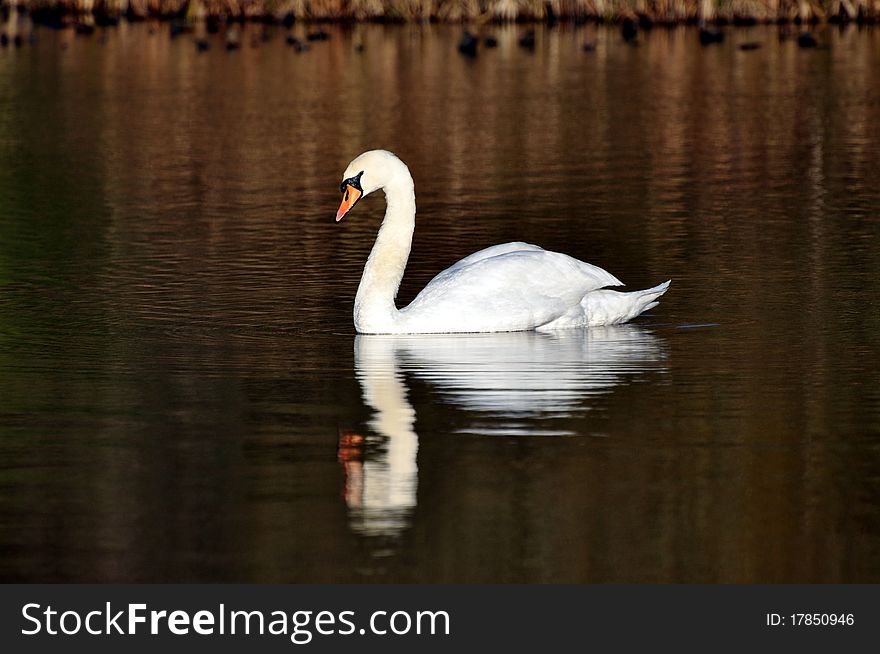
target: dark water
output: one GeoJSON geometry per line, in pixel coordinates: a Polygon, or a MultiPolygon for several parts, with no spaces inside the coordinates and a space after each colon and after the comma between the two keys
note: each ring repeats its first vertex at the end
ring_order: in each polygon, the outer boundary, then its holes
{"type": "Polygon", "coordinates": [[[824,48],[805,52],[770,28],[731,31],[724,45],[701,49],[693,29],[655,30],[629,48],[611,31],[539,28],[533,54],[516,47],[517,28],[494,29],[501,46],[468,61],[455,52],[459,28],[375,26],[344,31],[296,56],[279,32],[252,48],[258,28],[246,28],[241,51],[226,53],[219,38],[201,55],[189,39],[124,25],[88,38],[41,30],[38,45],[0,51],[0,578],[32,581],[700,581],[880,581],[880,31],[819,32],[824,48]],[[419,211],[414,250],[399,299],[407,303],[433,274],[475,249],[506,240],[528,240],[604,266],[634,288],[675,280],[660,306],[631,326],[551,335],[515,334],[444,337],[355,337],[350,317],[355,289],[384,207],[381,196],[364,200],[343,224],[334,225],[340,175],[350,158],[374,146],[395,150],[414,171],[419,211]],[[764,43],[756,52],[736,48],[747,39],[764,43]],[[596,37],[594,54],[580,47],[596,37]]]}

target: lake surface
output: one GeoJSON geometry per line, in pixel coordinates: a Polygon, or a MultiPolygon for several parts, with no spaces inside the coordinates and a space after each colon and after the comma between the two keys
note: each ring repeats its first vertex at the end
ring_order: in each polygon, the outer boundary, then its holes
{"type": "Polygon", "coordinates": [[[501,582],[880,582],[880,30],[819,31],[822,49],[803,51],[773,27],[731,30],[724,45],[700,48],[695,29],[653,30],[628,47],[615,29],[539,27],[533,53],[516,46],[523,27],[491,28],[500,45],[470,61],[455,52],[461,28],[436,26],[328,28],[331,38],[298,55],[284,43],[284,30],[246,26],[240,51],[226,52],[219,34],[206,54],[162,28],[125,24],[87,38],[40,29],[36,45],[0,51],[0,578],[10,581],[501,582]],[[513,239],[529,241],[604,266],[634,289],[674,280],[661,305],[629,326],[566,333],[356,338],[351,317],[355,289],[385,206],[381,194],[361,202],[343,223],[334,225],[341,175],[350,158],[375,146],[397,151],[413,171],[419,208],[414,249],[398,300],[406,304],[435,273],[479,248],[513,239]],[[740,51],[744,41],[760,41],[760,50],[740,51]]]}

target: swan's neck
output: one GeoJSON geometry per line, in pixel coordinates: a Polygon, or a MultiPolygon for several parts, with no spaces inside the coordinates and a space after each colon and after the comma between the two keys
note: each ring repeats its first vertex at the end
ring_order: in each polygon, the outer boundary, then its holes
{"type": "Polygon", "coordinates": [[[354,313],[355,327],[361,333],[380,333],[390,331],[399,314],[394,301],[410,254],[416,212],[413,181],[408,173],[398,177],[384,187],[387,205],[385,216],[374,245],[365,266],[355,300],[354,313]]]}

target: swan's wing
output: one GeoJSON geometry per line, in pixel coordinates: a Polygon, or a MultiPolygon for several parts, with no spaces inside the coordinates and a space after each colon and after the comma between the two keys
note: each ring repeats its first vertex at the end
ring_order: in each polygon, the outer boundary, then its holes
{"type": "Polygon", "coordinates": [[[505,254],[516,251],[531,251],[542,252],[545,250],[538,246],[522,242],[510,242],[491,246],[467,256],[440,273],[435,278],[457,270],[481,260],[505,254]]]}
{"type": "Polygon", "coordinates": [[[620,281],[605,270],[565,255],[530,246],[515,248],[527,244],[507,244],[497,247],[498,254],[485,256],[485,250],[472,256],[471,263],[461,262],[437,275],[400,315],[420,329],[428,328],[433,331],[495,331],[530,329],[555,319],[580,302],[585,294],[606,286],[621,285],[620,281]]]}

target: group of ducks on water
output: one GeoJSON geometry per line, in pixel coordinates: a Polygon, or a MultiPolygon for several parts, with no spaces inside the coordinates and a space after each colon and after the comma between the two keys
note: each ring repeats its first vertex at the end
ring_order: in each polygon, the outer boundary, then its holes
{"type": "MultiPolygon", "coordinates": [[[[226,24],[218,16],[208,15],[205,20],[205,29],[194,38],[197,51],[207,51],[212,46],[206,34],[216,34],[225,26],[224,43],[226,49],[231,51],[241,48],[242,30],[234,24],[226,24]]],[[[289,31],[284,41],[298,54],[310,50],[309,42],[326,41],[331,35],[320,28],[308,32],[301,38],[289,32],[296,20],[291,13],[277,21],[289,31]]],[[[458,52],[468,57],[476,57],[481,46],[490,50],[498,46],[498,39],[493,35],[479,36],[465,30],[458,44],[458,52]]],[[[639,32],[651,29],[653,23],[645,17],[625,18],[620,25],[620,33],[623,41],[633,46],[639,46],[639,32]]],[[[87,36],[95,32],[96,27],[113,27],[119,24],[120,17],[96,12],[89,22],[78,18],[73,24],[76,34],[87,36]]],[[[725,33],[700,21],[699,26],[699,42],[705,46],[721,43],[725,40],[725,33]]],[[[186,34],[196,34],[196,27],[194,23],[181,18],[173,18],[168,25],[171,38],[186,34]]],[[[44,16],[38,12],[32,12],[33,23],[58,29],[69,25],[61,15],[50,14],[44,16]]],[[[9,34],[5,31],[0,31],[0,46],[5,47],[9,45],[20,46],[26,42],[33,43],[36,39],[34,32],[26,39],[19,33],[9,34]]],[[[529,29],[518,38],[518,46],[526,50],[534,50],[536,46],[536,34],[534,29],[529,29]]],[[[815,36],[807,30],[797,36],[797,45],[802,48],[816,48],[819,44],[815,36]]],[[[259,43],[271,40],[271,30],[265,25],[260,34],[252,37],[251,46],[256,47],[259,43]]],[[[754,50],[761,47],[761,42],[751,41],[739,44],[740,50],[754,50]]],[[[592,52],[596,49],[596,40],[588,40],[583,45],[583,51],[592,52]]],[[[780,30],[780,40],[786,40],[791,35],[787,28],[780,30]]],[[[364,45],[360,39],[355,39],[355,51],[363,51],[364,45]]],[[[142,20],[142,16],[127,16],[128,20],[142,20]]],[[[151,34],[155,32],[155,27],[150,27],[151,34]]]]}
{"type": "MultiPolygon", "coordinates": [[[[284,41],[298,53],[306,52],[310,49],[309,42],[328,41],[331,34],[320,28],[309,32],[301,39],[289,33],[284,41]]],[[[241,30],[234,25],[227,27],[224,36],[225,49],[229,51],[236,50],[241,47],[241,30]]],[[[179,20],[173,20],[170,25],[170,33],[172,38],[185,33],[191,33],[195,31],[195,25],[190,22],[179,20]]],[[[222,24],[219,18],[212,16],[207,16],[205,23],[205,31],[211,35],[219,32],[222,24]]],[[[251,41],[252,47],[256,47],[260,42],[267,42],[271,40],[271,31],[265,25],[259,35],[254,35],[251,41]]],[[[210,47],[210,42],[205,35],[196,37],[195,42],[198,51],[207,51],[210,47]]],[[[281,20],[281,24],[289,30],[293,26],[294,22],[292,15],[287,15],[281,20]]]]}
{"type": "MultiPolygon", "coordinates": [[[[476,57],[481,40],[479,36],[465,30],[458,44],[458,49],[461,54],[470,57],[476,57]]],[[[724,32],[706,25],[705,21],[700,21],[699,26],[699,41],[704,46],[722,43],[725,37],[724,32]]],[[[631,18],[625,18],[621,25],[621,35],[624,42],[634,46],[638,45],[639,22],[631,18]]],[[[798,35],[797,42],[800,48],[813,48],[818,47],[818,41],[812,33],[805,31],[798,35]]],[[[518,39],[518,43],[521,48],[528,50],[534,50],[536,42],[534,29],[530,29],[518,39]]],[[[744,51],[755,50],[761,47],[761,43],[756,41],[750,41],[739,44],[739,49],[744,51]]],[[[488,36],[481,39],[485,48],[495,48],[498,43],[496,37],[488,36]]],[[[592,53],[596,48],[596,41],[588,40],[583,45],[583,51],[592,53]]],[[[783,29],[780,33],[780,40],[786,40],[789,33],[783,29]]],[[[652,24],[641,21],[643,29],[650,29],[652,24]]]]}
{"type": "MultiPolygon", "coordinates": [[[[324,41],[329,40],[330,34],[320,28],[319,30],[307,33],[305,37],[301,39],[292,34],[288,34],[285,39],[286,44],[292,47],[295,52],[302,53],[310,49],[309,42],[324,41]]],[[[225,31],[225,48],[230,51],[239,49],[241,45],[241,31],[234,26],[225,31]]],[[[255,35],[250,43],[255,48],[259,42],[266,42],[272,39],[269,31],[264,29],[257,38],[255,35]]],[[[205,37],[198,37],[195,42],[198,51],[207,51],[210,47],[210,41],[205,37]]],[[[362,45],[358,43],[355,48],[362,49],[362,45]]]]}
{"type": "MultiPolygon", "coordinates": [[[[116,28],[124,17],[128,22],[143,22],[146,17],[128,12],[119,16],[98,11],[87,15],[70,17],[60,9],[38,9],[27,12],[4,6],[0,10],[0,22],[7,23],[11,12],[30,13],[29,29],[13,28],[7,31],[0,26],[0,46],[21,46],[27,43],[35,43],[37,39],[35,28],[40,27],[56,30],[71,28],[76,35],[87,37],[96,34],[98,28],[116,28]],[[24,30],[28,32],[27,36],[23,35],[24,30]]],[[[197,23],[182,17],[171,18],[168,23],[168,33],[171,39],[184,35],[195,35],[195,46],[198,51],[210,50],[211,43],[206,36],[219,33],[222,28],[225,48],[230,51],[240,49],[242,42],[242,32],[237,22],[228,22],[217,16],[210,15],[205,18],[203,29],[197,29],[197,23]]],[[[254,48],[261,42],[269,42],[273,36],[269,25],[279,24],[287,29],[286,43],[299,53],[309,51],[309,42],[326,41],[331,35],[320,27],[306,32],[300,39],[289,32],[296,20],[291,13],[278,20],[268,20],[259,34],[252,37],[251,44],[254,48]]],[[[355,49],[361,51],[364,44],[356,38],[355,49]]],[[[155,23],[149,26],[149,34],[155,34],[157,30],[155,23]]],[[[98,32],[101,36],[98,42],[106,42],[102,32],[98,32]]],[[[62,42],[60,47],[67,48],[67,42],[62,42]]]]}

